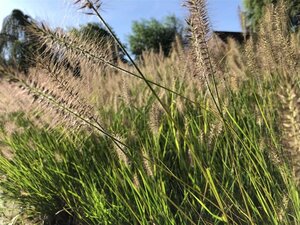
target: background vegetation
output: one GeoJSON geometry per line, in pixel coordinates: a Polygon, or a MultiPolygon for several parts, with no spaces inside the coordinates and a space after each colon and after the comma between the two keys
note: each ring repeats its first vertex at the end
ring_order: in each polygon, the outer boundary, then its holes
{"type": "Polygon", "coordinates": [[[29,57],[28,53],[32,44],[32,42],[28,36],[28,34],[25,29],[25,27],[29,22],[31,20],[30,16],[26,15],[21,11],[16,9],[12,11],[11,15],[8,16],[4,19],[0,37],[0,61],[8,65],[13,65],[22,71],[27,72],[28,68],[31,65],[28,59],[29,57]]]}
{"type": "Polygon", "coordinates": [[[171,50],[172,44],[175,41],[176,37],[183,42],[185,38],[184,35],[184,27],[182,23],[179,19],[174,16],[170,16],[165,18],[163,22],[159,22],[158,20],[154,19],[148,20],[144,20],[140,22],[137,21],[133,22],[132,29],[132,33],[129,37],[130,50],[136,57],[140,57],[144,51],[149,50],[147,51],[151,50],[158,54],[161,50],[165,56],[168,56],[171,50]]]}
{"type": "MultiPolygon", "coordinates": [[[[267,5],[272,4],[270,3],[275,4],[279,2],[279,0],[244,0],[245,5],[246,9],[246,12],[247,22],[250,30],[257,31],[257,27],[263,15],[264,10],[267,5]]],[[[295,0],[287,0],[285,3],[288,9],[289,21],[291,28],[296,28],[297,24],[299,25],[300,17],[300,13],[299,15],[300,9],[300,5],[299,1],[295,0]]]]}

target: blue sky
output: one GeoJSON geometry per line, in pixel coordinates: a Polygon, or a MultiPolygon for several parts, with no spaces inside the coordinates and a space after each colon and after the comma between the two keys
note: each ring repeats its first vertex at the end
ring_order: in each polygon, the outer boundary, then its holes
{"type": "MultiPolygon", "coordinates": [[[[160,20],[169,15],[173,14],[183,20],[187,17],[188,13],[186,8],[182,7],[183,0],[103,0],[102,9],[102,15],[113,28],[121,40],[121,41],[126,43],[128,35],[130,34],[131,30],[132,21],[137,20],[155,18],[160,20]]],[[[19,9],[34,18],[45,21],[53,27],[64,27],[64,28],[76,26],[90,22],[98,21],[92,16],[82,15],[72,4],[73,0],[0,0],[0,28],[2,25],[2,21],[4,17],[10,14],[13,9],[19,9]]],[[[210,19],[214,30],[231,31],[241,31],[238,13],[238,7],[242,5],[242,0],[208,0],[208,10],[210,19]]]]}

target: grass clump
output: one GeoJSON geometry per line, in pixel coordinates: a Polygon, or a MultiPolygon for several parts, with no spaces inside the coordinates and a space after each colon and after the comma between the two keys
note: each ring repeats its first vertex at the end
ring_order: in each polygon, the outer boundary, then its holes
{"type": "MultiPolygon", "coordinates": [[[[191,35],[191,49],[185,49],[175,43],[169,57],[149,52],[143,54],[144,61],[134,62],[115,36],[115,41],[131,61],[132,66],[122,62],[112,63],[95,43],[52,30],[41,24],[33,23],[29,29],[45,51],[35,58],[37,67],[31,69],[29,77],[23,76],[14,69],[0,66],[2,85],[20,90],[19,95],[23,102],[16,104],[22,106],[21,113],[15,113],[16,108],[6,110],[1,119],[1,143],[0,166],[2,198],[17,203],[20,209],[12,223],[27,224],[66,224],[70,225],[105,224],[296,224],[300,221],[299,186],[299,135],[298,100],[299,84],[298,80],[299,66],[297,62],[299,55],[298,39],[295,34],[288,33],[284,22],[285,8],[282,2],[276,7],[269,7],[265,13],[266,17],[259,33],[241,47],[232,40],[227,44],[222,43],[223,52],[215,53],[210,46],[214,46],[213,40],[208,40],[210,32],[205,11],[205,0],[190,0],[185,3],[191,13],[189,22],[191,35]],[[74,77],[64,66],[64,62],[53,58],[57,54],[65,57],[69,62],[80,63],[82,77],[74,77]]],[[[114,35],[99,12],[99,1],[75,1],[86,13],[96,15],[113,36],[114,35]]],[[[0,94],[7,96],[4,88],[0,94]]]]}

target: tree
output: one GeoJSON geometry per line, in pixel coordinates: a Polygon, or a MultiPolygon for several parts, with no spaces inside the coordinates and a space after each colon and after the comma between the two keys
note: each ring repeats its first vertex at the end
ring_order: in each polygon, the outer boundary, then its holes
{"type": "MultiPolygon", "coordinates": [[[[263,11],[266,5],[271,4],[275,4],[279,2],[281,0],[244,0],[245,5],[246,9],[246,19],[247,19],[250,30],[255,31],[263,14],[263,11]]],[[[285,4],[287,4],[289,14],[292,26],[298,26],[300,22],[300,17],[299,19],[300,11],[300,1],[298,0],[284,0],[285,4]]]]}
{"type": "Polygon", "coordinates": [[[180,20],[174,16],[167,16],[162,23],[155,19],[147,20],[143,20],[140,22],[134,21],[132,26],[133,34],[130,35],[129,38],[130,49],[133,54],[138,57],[141,56],[142,52],[146,50],[152,50],[155,52],[159,52],[161,48],[165,56],[169,55],[170,49],[171,51],[172,44],[175,40],[176,36],[179,36],[180,39],[183,40],[183,26],[180,20]]]}
{"type": "Polygon", "coordinates": [[[14,9],[11,14],[4,19],[2,29],[0,35],[0,53],[1,63],[5,63],[5,64],[14,66],[20,70],[26,72],[30,64],[27,55],[29,49],[28,41],[30,40],[26,31],[26,27],[29,23],[30,25],[31,17],[25,14],[20,10],[14,9]]]}
{"type": "Polygon", "coordinates": [[[82,26],[78,29],[74,28],[72,28],[69,32],[76,36],[80,36],[84,39],[86,39],[93,42],[98,45],[102,45],[103,49],[104,50],[108,50],[110,53],[113,61],[115,62],[120,59],[124,62],[126,61],[124,58],[124,54],[121,50],[117,45],[112,37],[108,31],[101,26],[101,24],[97,23],[89,23],[87,24],[82,26]]]}

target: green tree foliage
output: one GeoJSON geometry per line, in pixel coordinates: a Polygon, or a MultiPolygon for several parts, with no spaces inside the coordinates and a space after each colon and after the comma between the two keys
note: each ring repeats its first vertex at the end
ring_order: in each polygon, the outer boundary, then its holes
{"type": "MultiPolygon", "coordinates": [[[[249,26],[251,30],[255,31],[263,14],[263,11],[266,5],[271,4],[275,4],[279,2],[281,0],[244,0],[245,5],[246,9],[246,17],[248,22],[248,26],[249,26]]],[[[299,16],[298,17],[296,16],[300,14],[300,1],[298,0],[285,0],[284,3],[287,4],[288,9],[290,16],[289,14],[291,21],[291,25],[293,26],[297,25],[299,16]]]]}
{"type": "Polygon", "coordinates": [[[121,50],[116,44],[111,36],[108,31],[101,26],[101,24],[97,23],[89,23],[87,24],[82,26],[78,29],[76,28],[72,28],[69,32],[76,36],[80,36],[87,40],[91,42],[93,42],[98,45],[103,45],[103,49],[109,51],[109,54],[111,54],[112,58],[115,62],[119,59],[125,62],[124,55],[121,50]]]}
{"type": "Polygon", "coordinates": [[[26,55],[30,47],[30,39],[27,34],[25,27],[29,24],[31,20],[30,16],[24,14],[21,10],[14,9],[11,14],[4,19],[0,36],[0,62],[17,67],[18,69],[27,72],[29,65],[29,57],[26,55]]]}
{"type": "Polygon", "coordinates": [[[137,57],[141,56],[142,52],[146,50],[152,50],[155,52],[160,52],[160,48],[166,56],[169,54],[172,44],[175,40],[177,35],[183,41],[183,26],[181,22],[174,16],[167,16],[162,23],[156,19],[146,20],[142,20],[141,22],[135,21],[132,26],[133,33],[129,37],[129,41],[131,52],[137,57]]]}

